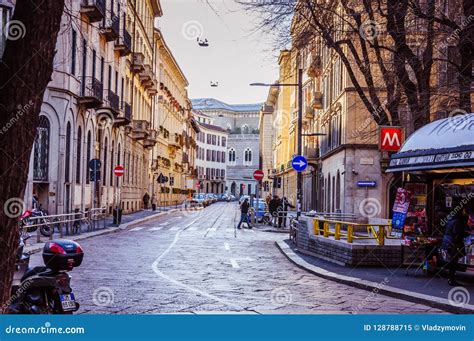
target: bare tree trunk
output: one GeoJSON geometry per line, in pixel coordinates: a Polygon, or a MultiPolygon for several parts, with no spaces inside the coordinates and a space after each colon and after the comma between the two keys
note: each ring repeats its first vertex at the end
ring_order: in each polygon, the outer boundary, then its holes
{"type": "Polygon", "coordinates": [[[474,50],[474,2],[471,0],[463,0],[463,9],[465,20],[467,24],[462,29],[459,38],[458,46],[460,57],[460,68],[458,77],[459,87],[459,108],[468,112],[472,111],[471,104],[472,106],[471,99],[473,77],[472,72],[473,68],[474,50]]]}
{"type": "Polygon", "coordinates": [[[37,1],[33,3],[29,0],[17,0],[10,27],[17,26],[20,34],[7,40],[0,66],[0,203],[0,312],[2,312],[10,296],[11,284],[14,268],[15,256],[18,240],[18,212],[22,209],[18,204],[23,198],[26,185],[32,146],[35,138],[37,124],[45,90],[53,71],[53,62],[57,37],[60,28],[61,18],[64,8],[64,0],[47,0],[37,1]]]}

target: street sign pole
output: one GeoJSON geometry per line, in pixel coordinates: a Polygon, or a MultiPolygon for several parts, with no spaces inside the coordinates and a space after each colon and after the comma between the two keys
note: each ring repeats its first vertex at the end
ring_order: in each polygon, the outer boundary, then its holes
{"type": "MultiPolygon", "coordinates": [[[[302,156],[302,104],[303,90],[302,83],[303,71],[301,66],[298,71],[298,103],[297,136],[297,154],[302,156]]],[[[301,214],[302,198],[302,173],[297,171],[297,218],[299,218],[301,214]]]]}

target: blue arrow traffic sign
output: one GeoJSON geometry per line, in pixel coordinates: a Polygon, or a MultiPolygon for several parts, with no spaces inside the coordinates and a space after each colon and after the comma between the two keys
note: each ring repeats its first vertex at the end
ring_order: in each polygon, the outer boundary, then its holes
{"type": "Polygon", "coordinates": [[[292,167],[298,172],[304,171],[306,169],[307,165],[307,161],[305,157],[300,155],[298,155],[294,157],[292,161],[292,167]]]}

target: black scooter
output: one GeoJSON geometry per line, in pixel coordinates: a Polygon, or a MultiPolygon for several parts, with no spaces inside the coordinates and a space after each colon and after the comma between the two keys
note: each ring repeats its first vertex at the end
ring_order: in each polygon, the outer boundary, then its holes
{"type": "MultiPolygon", "coordinates": [[[[20,283],[13,286],[10,302],[8,309],[8,313],[13,314],[71,314],[79,309],[79,303],[77,303],[73,292],[70,286],[71,277],[67,273],[82,263],[84,252],[78,243],[68,240],[59,239],[50,241],[45,244],[43,251],[43,259],[45,266],[30,268],[24,272],[21,278],[20,283]]],[[[20,244],[17,253],[17,271],[21,271],[27,267],[29,262],[29,256],[23,253],[24,242],[28,239],[23,235],[20,238],[20,244]]]]}

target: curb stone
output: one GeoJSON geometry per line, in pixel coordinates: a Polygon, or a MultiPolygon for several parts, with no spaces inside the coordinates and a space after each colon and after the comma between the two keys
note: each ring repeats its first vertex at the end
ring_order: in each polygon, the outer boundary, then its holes
{"type": "Polygon", "coordinates": [[[416,293],[410,291],[389,286],[380,286],[380,283],[365,280],[357,278],[338,274],[313,265],[304,260],[295,253],[293,249],[284,242],[276,240],[275,245],[287,259],[298,267],[320,277],[337,282],[370,291],[376,290],[381,294],[411,302],[422,304],[449,312],[459,314],[474,314],[474,305],[466,304],[462,306],[455,306],[451,304],[448,299],[441,298],[434,296],[416,293]]]}
{"type": "MultiPolygon", "coordinates": [[[[130,228],[148,221],[153,220],[161,216],[179,211],[181,209],[171,209],[171,210],[159,213],[138,219],[132,221],[128,223],[123,224],[119,226],[107,226],[106,228],[81,235],[71,236],[70,240],[78,241],[88,239],[93,237],[115,233],[119,232],[128,228],[130,228]]],[[[43,244],[35,246],[25,247],[25,252],[29,255],[39,252],[43,250],[43,244]]]]}

